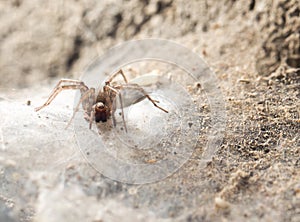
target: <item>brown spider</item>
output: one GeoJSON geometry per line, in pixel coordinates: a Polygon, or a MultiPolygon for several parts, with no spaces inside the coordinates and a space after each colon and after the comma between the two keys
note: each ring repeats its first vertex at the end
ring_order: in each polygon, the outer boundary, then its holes
{"type": "Polygon", "coordinates": [[[97,95],[95,92],[95,88],[90,88],[85,85],[83,81],[68,79],[61,79],[55,87],[46,102],[42,106],[35,108],[35,111],[38,111],[47,106],[48,106],[61,91],[71,89],[80,89],[81,97],[79,101],[77,106],[75,107],[73,115],[69,122],[68,126],[74,117],[76,113],[79,109],[81,103],[85,113],[85,118],[89,123],[89,127],[91,130],[93,121],[100,122],[106,122],[112,115],[113,125],[116,126],[116,122],[114,114],[116,110],[116,104],[117,103],[113,102],[118,94],[122,112],[121,113],[124,126],[126,133],[127,129],[124,117],[122,96],[120,91],[124,89],[132,89],[137,90],[142,93],[143,96],[134,102],[135,103],[139,102],[146,98],[156,107],[167,113],[167,110],[157,105],[158,101],[152,99],[140,85],[132,83],[128,83],[127,79],[123,71],[121,69],[109,77],[102,89],[97,95]],[[118,85],[111,85],[112,80],[119,75],[121,75],[125,83],[118,85]]]}

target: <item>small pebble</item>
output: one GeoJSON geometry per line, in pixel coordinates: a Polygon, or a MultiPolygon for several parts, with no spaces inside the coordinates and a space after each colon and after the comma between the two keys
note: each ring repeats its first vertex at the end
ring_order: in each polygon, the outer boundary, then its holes
{"type": "Polygon", "coordinates": [[[249,84],[250,82],[250,80],[246,79],[239,79],[238,82],[249,84]]]}
{"type": "Polygon", "coordinates": [[[226,209],[230,207],[230,203],[219,197],[216,197],[215,200],[215,207],[218,208],[222,209],[226,209]]]}

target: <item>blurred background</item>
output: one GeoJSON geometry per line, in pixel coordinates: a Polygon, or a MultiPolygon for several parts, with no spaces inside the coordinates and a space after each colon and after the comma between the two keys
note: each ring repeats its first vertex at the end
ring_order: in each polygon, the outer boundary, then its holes
{"type": "Polygon", "coordinates": [[[295,0],[288,1],[274,0],[259,1],[253,0],[242,1],[228,0],[201,0],[188,2],[181,0],[135,0],[131,1],[113,0],[104,1],[86,0],[55,0],[51,1],[41,0],[1,0],[0,5],[0,48],[0,83],[1,87],[29,87],[33,84],[56,77],[71,77],[78,78],[86,66],[96,57],[101,55],[110,47],[127,40],[146,38],[164,38],[176,41],[199,53],[211,64],[231,58],[236,63],[240,62],[247,66],[253,60],[254,70],[262,75],[268,75],[282,63],[286,63],[293,67],[299,67],[300,61],[300,45],[299,1],[295,0]]]}

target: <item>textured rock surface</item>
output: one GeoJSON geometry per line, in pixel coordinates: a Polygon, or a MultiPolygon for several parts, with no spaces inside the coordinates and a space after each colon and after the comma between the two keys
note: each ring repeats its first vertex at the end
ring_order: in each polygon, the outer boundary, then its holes
{"type": "Polygon", "coordinates": [[[262,74],[268,74],[274,71],[279,67],[280,63],[286,63],[290,66],[297,68],[300,68],[300,6],[299,1],[283,1],[279,0],[273,2],[269,7],[265,7],[265,10],[257,14],[257,19],[261,27],[261,31],[263,34],[263,38],[262,47],[258,53],[257,64],[257,70],[262,74]]]}

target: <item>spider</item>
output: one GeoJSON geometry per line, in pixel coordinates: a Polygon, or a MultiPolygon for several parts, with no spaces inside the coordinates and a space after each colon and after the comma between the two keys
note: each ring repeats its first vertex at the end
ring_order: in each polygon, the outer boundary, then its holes
{"type": "Polygon", "coordinates": [[[139,91],[142,95],[139,99],[134,102],[135,103],[139,102],[146,98],[156,107],[168,114],[168,111],[158,105],[159,101],[152,99],[147,93],[140,85],[132,83],[128,83],[127,79],[122,69],[119,70],[119,71],[111,75],[105,83],[105,84],[98,94],[96,94],[95,88],[90,88],[85,85],[85,83],[79,80],[65,79],[61,79],[57,84],[50,95],[46,102],[42,106],[35,108],[35,111],[38,111],[47,106],[53,101],[58,94],[64,90],[68,90],[70,89],[75,90],[79,89],[81,94],[80,100],[74,110],[73,115],[70,120],[67,126],[68,127],[74,117],[76,113],[79,109],[80,103],[85,112],[84,117],[89,123],[89,129],[91,129],[93,121],[97,122],[106,122],[111,116],[115,128],[116,124],[115,114],[116,108],[116,102],[113,102],[117,95],[118,95],[122,112],[121,113],[122,119],[124,126],[125,131],[127,132],[127,129],[124,117],[123,108],[124,108],[123,103],[121,90],[130,89],[139,91]],[[117,85],[111,83],[119,74],[125,83],[117,85]]]}

